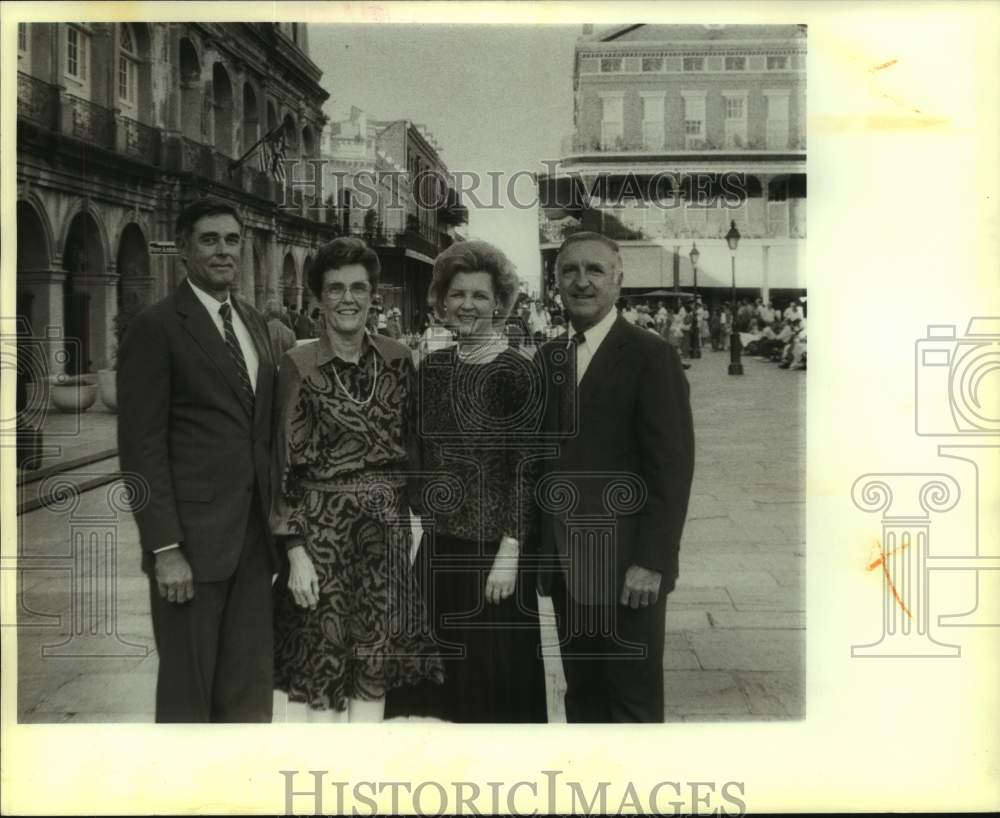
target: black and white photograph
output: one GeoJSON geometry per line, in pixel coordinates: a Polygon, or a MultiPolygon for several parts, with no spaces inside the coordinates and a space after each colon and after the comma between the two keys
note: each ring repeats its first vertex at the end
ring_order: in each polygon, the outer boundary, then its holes
{"type": "MultiPolygon", "coordinates": [[[[959,656],[940,601],[969,577],[986,601],[996,565],[988,545],[948,563],[928,540],[931,520],[959,504],[961,477],[924,476],[917,511],[892,516],[900,495],[856,457],[832,481],[837,407],[852,417],[870,393],[834,391],[827,366],[847,378],[857,345],[884,367],[900,353],[879,342],[906,302],[873,312],[883,289],[843,291],[829,273],[827,247],[845,251],[830,207],[845,207],[830,164],[816,162],[806,140],[863,127],[830,113],[828,71],[814,110],[812,61],[833,59],[809,13],[724,14],[742,4],[714,4],[703,20],[630,6],[624,23],[581,4],[551,20],[537,4],[464,4],[420,18],[424,4],[191,4],[109,4],[107,9],[25,3],[5,19],[5,93],[3,333],[5,509],[4,538],[5,730],[47,727],[50,743],[86,727],[143,729],[142,752],[191,735],[243,745],[226,763],[250,776],[252,744],[333,744],[340,759],[359,735],[372,747],[423,747],[402,810],[613,812],[741,814],[779,804],[755,794],[732,760],[698,770],[715,737],[738,736],[748,760],[775,739],[788,754],[826,713],[834,684],[819,663],[838,608],[818,605],[850,573],[838,606],[854,601],[883,639],[864,627],[828,649],[840,661],[903,673],[916,655],[959,656]],[[432,748],[491,741],[536,743],[534,780],[494,782],[431,763],[432,748]],[[697,755],[654,775],[615,752],[689,742],[697,755]],[[625,765],[606,775],[571,762],[576,741],[625,765]],[[846,565],[828,568],[838,515],[860,530],[839,546],[846,565]],[[819,167],[822,195],[807,226],[807,185],[819,167]],[[809,356],[806,326],[814,317],[823,343],[809,356]],[[822,236],[807,252],[807,229],[822,236]]],[[[216,809],[369,814],[402,807],[391,774],[302,754],[252,778],[267,802],[216,792],[216,809]]],[[[864,57],[863,83],[883,82],[898,60],[864,57]]],[[[916,118],[931,114],[883,87],[872,95],[916,118]]],[[[875,112],[863,128],[906,128],[875,112]]],[[[993,319],[974,319],[969,333],[990,336],[993,319]]],[[[923,124],[925,140],[951,125],[923,124]]]]}
{"type": "Polygon", "coordinates": [[[801,251],[806,235],[805,26],[631,25],[546,30],[265,23],[65,23],[18,26],[18,319],[45,356],[47,380],[24,367],[24,446],[19,448],[20,611],[18,719],[28,722],[237,722],[422,718],[479,723],[800,719],[804,711],[804,442],[807,297],[801,251]],[[446,46],[491,56],[482,81],[415,101],[401,81],[432,84],[442,65],[426,56],[446,46]],[[526,81],[530,72],[554,77],[543,101],[526,81]]]}

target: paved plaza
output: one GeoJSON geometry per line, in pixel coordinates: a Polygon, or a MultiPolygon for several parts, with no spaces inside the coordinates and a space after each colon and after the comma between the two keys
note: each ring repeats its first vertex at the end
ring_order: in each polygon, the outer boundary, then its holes
{"type": "MultiPolygon", "coordinates": [[[[805,708],[805,373],[779,369],[775,364],[745,358],[743,378],[727,376],[728,353],[708,351],[688,370],[695,416],[697,455],[692,501],[682,544],[680,581],[668,600],[665,680],[667,721],[767,720],[804,718],[805,708]]],[[[152,722],[157,661],[151,630],[147,582],[140,572],[137,530],[127,512],[121,485],[114,483],[18,517],[20,556],[18,615],[18,717],[21,722],[152,722]]],[[[74,457],[108,448],[115,425],[105,412],[83,415],[80,434],[69,442],[74,457]]],[[[565,720],[560,697],[564,685],[557,659],[547,659],[550,721],[565,720]]],[[[546,614],[545,643],[555,644],[550,606],[542,605],[546,614]]],[[[99,471],[118,468],[115,460],[93,465],[99,471]]]]}

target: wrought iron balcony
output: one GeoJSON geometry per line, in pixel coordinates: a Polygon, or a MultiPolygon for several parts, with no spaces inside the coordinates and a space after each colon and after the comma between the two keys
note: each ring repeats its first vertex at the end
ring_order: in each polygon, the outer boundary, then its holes
{"type": "Polygon", "coordinates": [[[84,141],[90,142],[113,151],[115,146],[114,115],[112,111],[97,104],[72,95],[66,95],[64,101],[66,108],[62,114],[69,134],[84,141]]]}
{"type": "Polygon", "coordinates": [[[59,90],[57,86],[45,82],[22,72],[18,72],[17,98],[18,104],[17,113],[19,117],[30,121],[46,129],[55,129],[57,125],[57,115],[59,107],[59,90]]]}
{"type": "Polygon", "coordinates": [[[155,163],[158,157],[159,139],[159,130],[127,117],[119,116],[118,123],[120,130],[119,149],[128,155],[155,163]]]}

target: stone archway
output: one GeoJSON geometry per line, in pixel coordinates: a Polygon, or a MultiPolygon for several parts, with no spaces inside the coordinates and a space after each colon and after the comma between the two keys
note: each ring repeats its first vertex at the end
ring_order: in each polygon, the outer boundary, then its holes
{"type": "Polygon", "coordinates": [[[185,37],[179,41],[179,60],[181,96],[181,114],[180,119],[183,137],[200,143],[203,135],[202,118],[202,107],[203,93],[200,62],[197,51],[191,40],[185,37]]]}
{"type": "Polygon", "coordinates": [[[88,211],[80,211],[73,218],[68,229],[62,257],[65,276],[63,287],[63,330],[66,341],[65,372],[72,375],[94,371],[108,363],[112,337],[112,317],[114,313],[116,297],[116,279],[107,273],[107,257],[101,229],[94,214],[88,211]]]}
{"type": "Polygon", "coordinates": [[[44,336],[43,327],[51,318],[48,306],[48,293],[44,291],[51,276],[51,239],[41,216],[34,206],[25,201],[18,201],[16,208],[17,226],[16,263],[17,285],[17,315],[27,321],[33,335],[44,336]]]}
{"type": "Polygon", "coordinates": [[[216,151],[228,157],[233,157],[233,92],[228,73],[222,63],[217,62],[213,65],[212,74],[213,102],[214,106],[214,143],[216,151]]]}
{"type": "Polygon", "coordinates": [[[134,223],[130,223],[122,230],[116,261],[116,267],[118,274],[116,292],[116,310],[113,322],[115,341],[112,358],[119,343],[126,324],[137,313],[150,302],[154,278],[150,273],[150,266],[147,241],[140,227],[134,223]]]}

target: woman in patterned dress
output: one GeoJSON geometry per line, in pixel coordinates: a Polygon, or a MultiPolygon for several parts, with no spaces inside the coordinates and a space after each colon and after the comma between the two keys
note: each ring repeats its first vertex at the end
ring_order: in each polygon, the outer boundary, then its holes
{"type": "Polygon", "coordinates": [[[436,258],[428,300],[457,336],[457,345],[428,354],[418,369],[419,471],[424,480],[421,497],[411,503],[422,507],[424,534],[414,566],[429,611],[432,630],[443,655],[446,676],[443,685],[422,684],[390,691],[386,715],[430,716],[454,722],[545,722],[547,709],[534,572],[528,569],[524,548],[531,511],[531,434],[538,429],[541,405],[530,359],[507,345],[501,330],[518,294],[518,279],[505,254],[485,242],[469,241],[453,244],[436,258]]]}
{"type": "Polygon", "coordinates": [[[366,320],[381,268],[376,254],[357,238],[339,238],[319,249],[309,274],[309,286],[323,307],[319,340],[291,349],[281,361],[278,382],[279,419],[275,447],[278,484],[270,522],[276,535],[284,539],[288,563],[274,587],[275,631],[275,688],[287,694],[289,716],[293,719],[375,721],[382,719],[385,693],[395,686],[424,679],[440,682],[443,669],[427,630],[426,614],[409,563],[411,540],[406,481],[415,371],[409,349],[390,338],[366,333],[366,320]]]}

